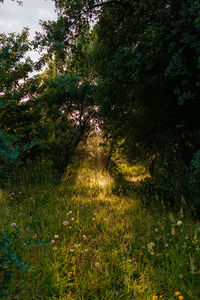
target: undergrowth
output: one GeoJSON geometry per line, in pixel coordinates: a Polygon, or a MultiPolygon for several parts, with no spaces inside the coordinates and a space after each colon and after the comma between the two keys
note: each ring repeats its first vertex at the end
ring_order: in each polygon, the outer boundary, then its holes
{"type": "Polygon", "coordinates": [[[2,298],[9,299],[113,299],[136,299],[140,300],[161,299],[189,299],[196,300],[200,299],[200,224],[192,219],[180,208],[178,212],[167,212],[162,206],[158,207],[144,208],[135,193],[135,186],[138,186],[138,175],[141,171],[141,167],[132,169],[124,165],[120,167],[121,176],[124,180],[120,182],[117,172],[112,173],[96,167],[93,163],[81,161],[69,166],[61,183],[56,185],[49,181],[41,184],[37,183],[27,185],[19,184],[1,192],[0,206],[0,220],[1,232],[13,233],[13,223],[18,228],[21,239],[26,239],[27,235],[33,241],[45,241],[45,247],[41,247],[36,243],[29,247],[26,242],[14,244],[15,251],[22,253],[20,260],[28,263],[29,267],[21,272],[17,266],[13,265],[10,281],[6,285],[7,295],[2,298]]]}

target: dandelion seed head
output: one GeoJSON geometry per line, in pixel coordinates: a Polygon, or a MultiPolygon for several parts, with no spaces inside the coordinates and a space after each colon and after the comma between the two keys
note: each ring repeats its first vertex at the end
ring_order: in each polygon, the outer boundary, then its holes
{"type": "Polygon", "coordinates": [[[147,244],[148,249],[151,249],[156,245],[152,242],[151,242],[147,244]]]}
{"type": "Polygon", "coordinates": [[[65,226],[70,223],[68,221],[64,221],[63,224],[65,226]]]}
{"type": "Polygon", "coordinates": [[[99,261],[98,263],[97,261],[95,264],[95,267],[99,267],[100,265],[99,261]]]}

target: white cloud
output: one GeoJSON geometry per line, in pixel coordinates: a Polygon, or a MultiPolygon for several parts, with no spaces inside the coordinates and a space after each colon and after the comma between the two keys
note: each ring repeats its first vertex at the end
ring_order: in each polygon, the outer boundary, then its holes
{"type": "MultiPolygon", "coordinates": [[[[42,30],[39,24],[39,20],[56,20],[57,16],[55,12],[54,1],[52,0],[23,0],[23,6],[19,6],[17,3],[10,0],[5,0],[3,4],[0,2],[0,33],[21,32],[24,27],[30,27],[30,39],[33,39],[36,31],[40,32],[42,30]]],[[[31,51],[29,54],[31,58],[35,61],[39,58],[39,54],[35,52],[31,51]]]]}
{"type": "Polygon", "coordinates": [[[54,5],[54,0],[23,0],[23,6],[18,6],[17,3],[10,0],[4,0],[4,4],[0,4],[0,33],[19,32],[25,27],[29,27],[30,29],[31,39],[34,35],[35,31],[41,31],[41,27],[39,24],[39,19],[46,20],[56,20],[56,15],[54,5]]]}

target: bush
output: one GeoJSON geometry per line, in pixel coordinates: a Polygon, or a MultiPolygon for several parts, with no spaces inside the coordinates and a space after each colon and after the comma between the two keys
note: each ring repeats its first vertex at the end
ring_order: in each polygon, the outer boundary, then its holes
{"type": "Polygon", "coordinates": [[[12,231],[9,231],[1,229],[0,234],[0,297],[6,296],[8,292],[8,288],[10,283],[12,279],[12,274],[17,270],[26,271],[30,268],[30,264],[22,259],[24,246],[30,246],[37,245],[42,246],[49,243],[42,240],[41,241],[33,240],[31,236],[23,237],[19,234],[19,229],[17,228],[15,223],[11,223],[12,231]]]}

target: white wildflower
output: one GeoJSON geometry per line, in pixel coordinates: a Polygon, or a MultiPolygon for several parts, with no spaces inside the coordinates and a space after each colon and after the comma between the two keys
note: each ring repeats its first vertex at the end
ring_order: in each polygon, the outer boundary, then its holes
{"type": "Polygon", "coordinates": [[[12,224],[11,222],[11,227],[15,227],[16,225],[17,224],[13,222],[12,224]]]}
{"type": "Polygon", "coordinates": [[[182,225],[182,221],[180,219],[177,223],[178,226],[182,225]]]}
{"type": "Polygon", "coordinates": [[[65,226],[70,223],[68,221],[64,221],[63,224],[65,226]]]}
{"type": "Polygon", "coordinates": [[[59,238],[59,235],[56,234],[55,236],[54,234],[54,238],[57,239],[59,238]]]}
{"type": "Polygon", "coordinates": [[[148,249],[151,249],[156,245],[152,242],[151,242],[147,244],[148,249]]]}

